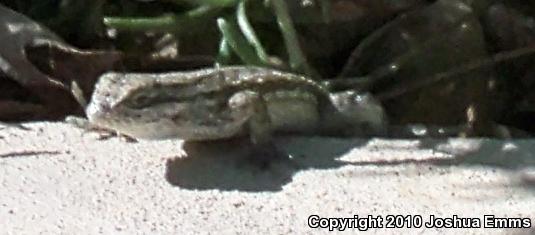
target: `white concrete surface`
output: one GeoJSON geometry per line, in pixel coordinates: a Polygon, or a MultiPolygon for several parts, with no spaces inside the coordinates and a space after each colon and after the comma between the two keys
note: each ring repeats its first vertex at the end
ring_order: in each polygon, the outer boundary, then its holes
{"type": "MultiPolygon", "coordinates": [[[[535,175],[528,167],[535,167],[535,140],[521,140],[512,142],[484,140],[373,140],[309,137],[279,138],[280,147],[293,157],[286,161],[277,161],[266,169],[240,156],[244,150],[239,141],[215,144],[211,146],[188,144],[184,146],[180,140],[127,142],[119,137],[100,141],[96,133],[88,133],[63,123],[24,123],[29,130],[0,126],[0,234],[207,234],[259,234],[328,234],[328,229],[307,227],[308,216],[315,214],[321,217],[336,217],[371,216],[403,215],[422,216],[423,222],[428,222],[430,214],[439,217],[471,217],[483,220],[484,215],[512,218],[526,218],[535,226],[535,175]]],[[[389,234],[410,233],[435,234],[535,234],[535,229],[442,229],[421,227],[422,228],[370,229],[367,233],[389,234]]],[[[359,233],[357,228],[348,228],[349,234],[359,233]]]]}

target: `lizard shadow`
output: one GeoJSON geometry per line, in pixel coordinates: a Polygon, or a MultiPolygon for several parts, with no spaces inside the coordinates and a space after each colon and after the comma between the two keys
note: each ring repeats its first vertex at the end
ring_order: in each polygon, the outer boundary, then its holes
{"type": "Polygon", "coordinates": [[[243,139],[234,139],[230,140],[200,143],[185,143],[184,147],[187,157],[168,159],[166,166],[166,179],[171,184],[185,189],[202,190],[218,189],[225,191],[235,190],[252,192],[275,191],[281,191],[283,186],[291,182],[294,174],[301,170],[312,168],[328,169],[342,167],[344,163],[335,159],[351,149],[366,143],[366,139],[357,139],[349,141],[335,138],[315,137],[282,137],[276,141],[280,151],[285,156],[269,161],[267,165],[263,162],[256,161],[255,157],[249,156],[247,140],[243,139]]]}
{"type": "MultiPolygon", "coordinates": [[[[242,139],[238,139],[209,143],[186,143],[184,149],[188,156],[184,158],[178,158],[167,160],[166,179],[171,184],[185,189],[202,190],[218,189],[225,191],[235,190],[253,192],[274,191],[281,191],[283,186],[291,182],[294,175],[300,171],[310,169],[334,169],[350,165],[358,167],[374,166],[383,167],[408,164],[425,164],[443,166],[460,165],[470,167],[485,167],[500,168],[512,171],[525,167],[535,167],[535,140],[520,140],[508,141],[493,139],[407,139],[395,141],[380,139],[383,143],[377,144],[373,143],[375,139],[364,139],[317,137],[282,137],[277,140],[277,145],[287,157],[271,161],[268,166],[264,166],[248,156],[247,143],[242,139]],[[438,156],[434,154],[428,157],[416,158],[414,154],[401,154],[404,157],[399,157],[400,154],[388,154],[388,151],[398,152],[406,150],[439,152],[438,156]],[[372,153],[378,153],[373,148],[381,148],[380,156],[368,156],[372,153]],[[363,151],[362,154],[346,154],[350,151],[363,151]],[[351,155],[351,160],[345,157],[351,155]],[[388,143],[395,143],[391,147],[388,143]]],[[[358,171],[367,175],[371,171],[358,171]]],[[[534,184],[526,181],[524,186],[534,184]]]]}

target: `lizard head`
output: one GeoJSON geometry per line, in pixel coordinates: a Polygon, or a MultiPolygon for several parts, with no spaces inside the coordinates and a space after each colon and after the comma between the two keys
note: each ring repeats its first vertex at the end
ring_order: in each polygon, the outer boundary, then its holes
{"type": "Polygon", "coordinates": [[[190,76],[184,73],[146,74],[137,73],[107,73],[101,76],[95,88],[91,101],[86,110],[89,121],[94,125],[114,130],[127,135],[138,138],[160,139],[174,137],[189,140],[203,140],[226,135],[230,136],[234,135],[245,121],[235,112],[230,112],[227,106],[228,98],[224,92],[216,92],[220,87],[216,78],[208,79],[202,74],[198,73],[190,76]]]}

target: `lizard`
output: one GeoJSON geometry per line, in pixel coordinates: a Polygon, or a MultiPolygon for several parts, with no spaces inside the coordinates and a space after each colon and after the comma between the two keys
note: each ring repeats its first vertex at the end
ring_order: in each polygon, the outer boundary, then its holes
{"type": "Polygon", "coordinates": [[[90,102],[86,109],[86,114],[91,125],[113,130],[132,137],[144,139],[157,139],[178,138],[188,141],[208,141],[243,136],[248,136],[255,149],[262,149],[262,155],[274,148],[273,135],[277,133],[358,136],[384,133],[387,125],[386,115],[379,102],[370,94],[353,90],[331,92],[326,84],[301,75],[269,68],[248,66],[228,66],[230,67],[206,68],[193,71],[158,73],[133,73],[109,72],[102,75],[96,85],[90,102]]]}

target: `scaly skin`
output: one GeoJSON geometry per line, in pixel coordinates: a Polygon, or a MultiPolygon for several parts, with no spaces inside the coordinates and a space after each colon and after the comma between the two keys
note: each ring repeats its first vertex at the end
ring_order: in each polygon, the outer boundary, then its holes
{"type": "Polygon", "coordinates": [[[385,116],[380,104],[370,96],[350,91],[331,93],[321,84],[303,76],[266,68],[252,67],[225,67],[205,69],[188,72],[176,72],[156,74],[126,73],[108,73],[102,76],[97,84],[91,101],[86,111],[90,123],[117,131],[137,138],[178,138],[186,140],[214,140],[249,134],[253,144],[260,145],[270,143],[274,132],[287,133],[340,135],[360,135],[384,132],[386,128],[385,116]]]}

